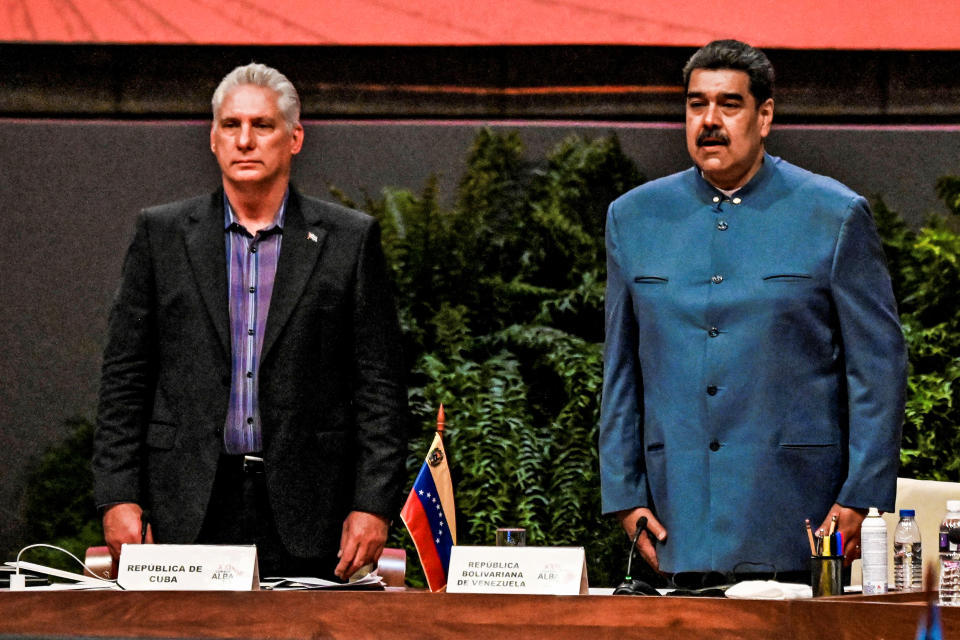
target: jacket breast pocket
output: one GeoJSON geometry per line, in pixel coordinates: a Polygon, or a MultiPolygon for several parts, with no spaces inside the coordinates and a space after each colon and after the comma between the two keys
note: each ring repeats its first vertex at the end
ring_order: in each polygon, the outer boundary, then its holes
{"type": "Polygon", "coordinates": [[[791,450],[808,450],[815,451],[824,449],[835,448],[839,446],[837,443],[833,443],[827,442],[823,443],[815,442],[786,442],[780,444],[781,448],[791,450]]]}
{"type": "Polygon", "coordinates": [[[792,283],[805,283],[812,280],[812,276],[805,273],[783,273],[768,275],[763,277],[764,282],[775,284],[781,283],[785,284],[792,283]]]}
{"type": "Polygon", "coordinates": [[[760,283],[756,288],[757,302],[763,303],[765,312],[776,318],[782,329],[777,329],[786,344],[800,344],[810,339],[807,335],[810,331],[810,317],[828,313],[829,299],[827,295],[827,289],[821,281],[811,273],[802,271],[785,270],[763,276],[760,283]]]}
{"type": "Polygon", "coordinates": [[[658,275],[638,275],[633,278],[632,294],[639,300],[647,299],[660,300],[665,296],[669,294],[671,287],[668,286],[669,280],[667,277],[658,275]]]}

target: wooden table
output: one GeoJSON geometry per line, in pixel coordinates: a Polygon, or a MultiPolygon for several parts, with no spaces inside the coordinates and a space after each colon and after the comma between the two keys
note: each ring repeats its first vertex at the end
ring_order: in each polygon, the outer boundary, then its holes
{"type": "MultiPolygon", "coordinates": [[[[539,596],[448,594],[398,590],[383,592],[0,592],[0,638],[108,637],[113,638],[368,638],[387,639],[534,638],[598,640],[716,638],[851,640],[887,638],[913,639],[918,619],[924,613],[923,594],[901,594],[878,597],[850,596],[800,601],[774,601],[692,598],[601,596],[539,596]]],[[[960,638],[960,607],[943,609],[944,638],[960,638]]]]}

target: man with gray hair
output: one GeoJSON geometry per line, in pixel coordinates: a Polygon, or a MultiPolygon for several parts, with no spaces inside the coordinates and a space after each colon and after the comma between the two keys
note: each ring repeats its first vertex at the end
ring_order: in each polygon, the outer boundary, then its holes
{"type": "Polygon", "coordinates": [[[257,544],[261,575],[308,575],[346,578],[380,556],[403,489],[407,407],[397,317],[389,287],[377,222],[364,214],[302,195],[290,183],[291,161],[304,145],[297,90],[283,74],[263,64],[250,64],[229,72],[214,93],[210,146],[221,169],[222,186],[211,195],[146,209],[139,215],[110,317],[103,364],[93,462],[95,497],[103,515],[104,534],[115,561],[124,542],[257,544]]]}

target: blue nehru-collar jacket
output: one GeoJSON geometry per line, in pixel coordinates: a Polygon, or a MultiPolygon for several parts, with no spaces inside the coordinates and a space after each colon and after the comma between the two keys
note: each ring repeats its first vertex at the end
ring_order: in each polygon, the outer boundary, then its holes
{"type": "Polygon", "coordinates": [[[730,571],[740,561],[766,562],[781,571],[804,569],[810,552],[802,522],[820,523],[832,504],[893,510],[905,392],[906,352],[880,241],[866,200],[839,183],[765,154],[762,167],[750,182],[728,199],[692,169],[638,186],[609,205],[606,233],[608,266],[604,387],[599,441],[603,508],[606,513],[642,506],[650,506],[669,532],[668,540],[657,548],[661,571],[730,571]]]}

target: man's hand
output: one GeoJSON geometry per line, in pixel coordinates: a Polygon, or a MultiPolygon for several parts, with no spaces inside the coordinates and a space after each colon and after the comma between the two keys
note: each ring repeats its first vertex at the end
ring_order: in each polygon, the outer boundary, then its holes
{"type": "Polygon", "coordinates": [[[344,580],[348,579],[351,575],[365,565],[377,562],[383,550],[387,537],[389,523],[387,519],[379,515],[360,511],[352,511],[348,515],[343,524],[339,555],[340,560],[334,572],[339,577],[344,580]]]}
{"type": "Polygon", "coordinates": [[[834,513],[838,515],[836,530],[842,532],[844,543],[843,553],[845,557],[844,566],[850,566],[853,560],[860,557],[860,527],[867,513],[867,509],[849,508],[835,503],[831,508],[820,527],[826,534],[829,530],[834,513]]]}
{"type": "Polygon", "coordinates": [[[650,538],[648,534],[651,534],[659,541],[664,541],[667,537],[667,531],[648,508],[637,508],[618,512],[616,515],[631,541],[636,532],[637,521],[642,515],[647,518],[647,534],[641,534],[637,541],[637,549],[644,560],[655,570],[659,571],[659,564],[654,543],[650,538]]]}
{"type": "MultiPolygon", "coordinates": [[[[140,544],[142,539],[142,509],[136,503],[118,503],[107,508],[104,512],[102,521],[105,539],[111,555],[113,568],[111,575],[116,575],[122,543],[140,544]]],[[[146,534],[146,543],[153,543],[152,530],[148,524],[146,534]]]]}

